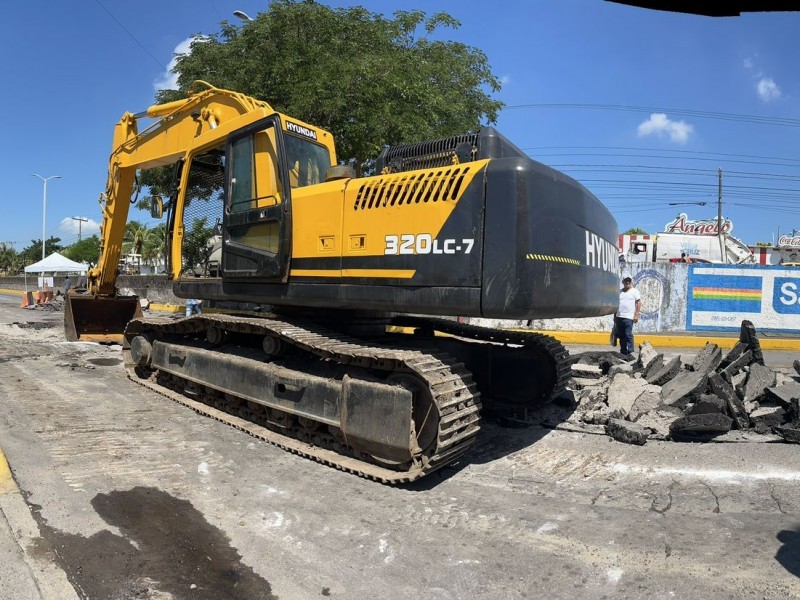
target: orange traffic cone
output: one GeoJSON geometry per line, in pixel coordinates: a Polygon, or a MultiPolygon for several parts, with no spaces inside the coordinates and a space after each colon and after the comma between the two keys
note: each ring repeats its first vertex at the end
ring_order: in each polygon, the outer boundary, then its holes
{"type": "Polygon", "coordinates": [[[19,308],[25,308],[34,304],[33,296],[33,292],[27,291],[23,293],[23,297],[19,308]]]}

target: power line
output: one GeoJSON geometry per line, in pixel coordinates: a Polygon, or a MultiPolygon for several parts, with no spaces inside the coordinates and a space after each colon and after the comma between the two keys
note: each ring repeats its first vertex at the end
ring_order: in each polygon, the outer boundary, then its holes
{"type": "Polygon", "coordinates": [[[167,67],[145,48],[131,32],[98,0],[94,1],[109,15],[130,38],[152,59],[163,69],[166,71],[167,67]]]}
{"type": "Polygon", "coordinates": [[[536,103],[534,104],[526,104],[506,106],[503,110],[533,108],[542,109],[605,110],[629,112],[658,113],[666,113],[703,118],[742,122],[793,127],[800,127],[800,120],[780,117],[765,117],[761,116],[688,109],[606,104],[536,103]]]}
{"type": "Polygon", "coordinates": [[[641,148],[625,146],[534,146],[522,148],[524,150],[553,149],[594,150],[622,150],[687,154],[693,154],[730,157],[743,158],[750,158],[766,160],[778,160],[794,162],[800,165],[800,159],[781,157],[716,152],[659,148],[641,148]]]}

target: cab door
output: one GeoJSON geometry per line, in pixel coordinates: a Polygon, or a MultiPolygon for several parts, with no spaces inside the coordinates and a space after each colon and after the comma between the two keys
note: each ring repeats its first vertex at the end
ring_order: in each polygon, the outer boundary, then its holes
{"type": "Polygon", "coordinates": [[[222,277],[228,279],[256,279],[278,282],[287,282],[291,252],[291,195],[286,165],[283,138],[278,115],[274,115],[236,132],[228,138],[226,150],[227,163],[222,258],[222,277]]]}

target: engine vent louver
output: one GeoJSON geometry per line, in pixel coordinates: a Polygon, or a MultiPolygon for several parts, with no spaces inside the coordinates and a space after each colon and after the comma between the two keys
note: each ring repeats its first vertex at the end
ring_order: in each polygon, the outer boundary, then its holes
{"type": "Polygon", "coordinates": [[[446,169],[432,170],[421,173],[403,173],[374,177],[359,187],[353,209],[359,210],[433,202],[455,201],[458,197],[465,176],[472,168],[467,165],[458,165],[446,169]]]}
{"type": "Polygon", "coordinates": [[[475,161],[478,151],[478,133],[474,132],[428,141],[398,145],[385,148],[379,156],[376,162],[376,172],[381,173],[395,173],[416,170],[443,167],[459,163],[475,161]]]}

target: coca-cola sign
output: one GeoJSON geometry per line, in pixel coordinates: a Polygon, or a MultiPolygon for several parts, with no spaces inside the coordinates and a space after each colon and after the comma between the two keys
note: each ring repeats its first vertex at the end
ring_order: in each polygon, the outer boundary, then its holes
{"type": "MultiPolygon", "coordinates": [[[[694,220],[690,220],[685,213],[681,213],[672,221],[665,226],[664,233],[675,233],[695,235],[718,235],[719,231],[716,219],[694,220]]],[[[722,233],[731,233],[733,225],[729,219],[725,219],[722,224],[722,233]]]]}
{"type": "Polygon", "coordinates": [[[779,237],[778,244],[779,246],[790,247],[800,247],[800,236],[793,236],[783,235],[779,237]]]}

